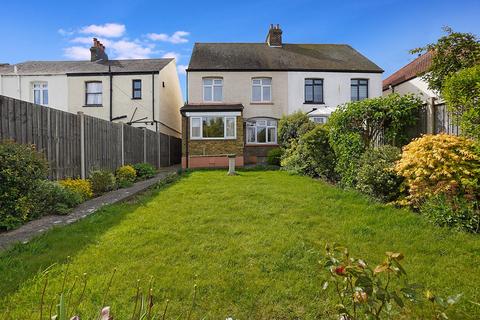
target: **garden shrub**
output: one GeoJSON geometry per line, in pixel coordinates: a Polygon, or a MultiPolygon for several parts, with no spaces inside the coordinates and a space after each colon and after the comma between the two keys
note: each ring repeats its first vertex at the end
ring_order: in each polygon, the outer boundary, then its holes
{"type": "Polygon", "coordinates": [[[101,194],[115,189],[116,183],[115,177],[110,171],[104,170],[95,170],[90,173],[89,180],[92,186],[93,193],[96,195],[100,195],[101,194]]]}
{"type": "Polygon", "coordinates": [[[22,145],[7,141],[0,144],[0,230],[8,230],[14,228],[31,219],[31,215],[35,206],[33,198],[38,182],[43,179],[46,179],[48,172],[48,165],[42,154],[36,151],[35,147],[31,145],[22,145]]]}
{"type": "Polygon", "coordinates": [[[68,179],[61,180],[60,179],[59,184],[63,186],[64,188],[77,193],[81,196],[83,202],[93,197],[93,194],[91,182],[89,180],[81,179],[76,179],[66,178],[68,179]]]}
{"type": "Polygon", "coordinates": [[[331,181],[335,180],[335,156],[329,142],[328,130],[323,126],[318,125],[312,130],[306,133],[297,141],[292,141],[290,148],[287,149],[282,159],[281,164],[286,170],[305,175],[316,177],[320,177],[331,181]]]}
{"type": "Polygon", "coordinates": [[[448,197],[461,196],[471,200],[477,199],[480,195],[480,155],[478,151],[478,145],[471,139],[444,134],[426,135],[414,140],[403,148],[402,157],[395,167],[396,172],[405,178],[405,184],[408,189],[409,194],[407,198],[409,204],[416,206],[420,205],[424,200],[436,195],[443,194],[448,197]]]}
{"type": "Polygon", "coordinates": [[[275,148],[270,150],[269,150],[267,154],[267,163],[270,165],[280,166],[280,163],[283,151],[279,148],[275,148]]]}
{"type": "Polygon", "coordinates": [[[426,200],[422,205],[420,209],[421,214],[427,217],[430,221],[439,226],[446,227],[450,227],[461,230],[474,233],[480,233],[480,201],[474,201],[457,196],[451,197],[441,194],[432,197],[426,200]]]}
{"type": "Polygon", "coordinates": [[[278,129],[278,141],[281,146],[285,148],[289,147],[292,140],[296,140],[305,133],[309,131],[315,127],[315,122],[311,121],[306,113],[299,111],[289,115],[285,115],[280,119],[278,129]]]}
{"type": "Polygon", "coordinates": [[[152,178],[156,175],[157,171],[155,167],[152,165],[148,163],[139,163],[132,165],[136,172],[137,179],[139,179],[139,180],[152,178]]]}
{"type": "Polygon", "coordinates": [[[46,180],[41,180],[37,186],[37,191],[34,196],[35,204],[33,217],[37,218],[46,215],[64,215],[69,213],[74,207],[83,202],[83,199],[81,194],[73,190],[64,187],[59,183],[46,180]]]}
{"type": "Polygon", "coordinates": [[[403,178],[397,175],[394,170],[395,162],[399,160],[401,156],[401,151],[399,148],[392,146],[386,145],[376,148],[371,148],[367,149],[360,159],[359,164],[359,169],[357,175],[357,183],[356,188],[360,191],[381,201],[386,202],[396,201],[401,195],[400,188],[403,178]]]}
{"type": "Polygon", "coordinates": [[[128,187],[132,186],[135,181],[137,175],[135,170],[132,166],[128,165],[124,165],[117,169],[116,174],[116,180],[119,187],[122,188],[128,187]]]}

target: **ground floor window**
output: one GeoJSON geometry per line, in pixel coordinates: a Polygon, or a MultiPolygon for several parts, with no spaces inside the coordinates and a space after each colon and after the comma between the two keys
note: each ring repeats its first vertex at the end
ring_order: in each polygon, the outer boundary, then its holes
{"type": "Polygon", "coordinates": [[[327,122],[328,118],[328,116],[313,116],[312,115],[311,120],[314,122],[318,124],[325,124],[327,122]]]}
{"type": "Polygon", "coordinates": [[[190,117],[191,137],[193,139],[236,139],[236,117],[232,116],[200,116],[198,117],[190,117]]]}
{"type": "Polygon", "coordinates": [[[246,130],[246,137],[247,143],[254,144],[273,144],[277,143],[277,121],[272,119],[252,119],[247,121],[246,130]]]}

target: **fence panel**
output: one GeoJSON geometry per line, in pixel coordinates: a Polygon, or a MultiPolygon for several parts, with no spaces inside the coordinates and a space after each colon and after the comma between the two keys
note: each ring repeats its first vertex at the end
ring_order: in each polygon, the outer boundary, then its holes
{"type": "Polygon", "coordinates": [[[133,164],[146,161],[157,167],[180,163],[181,156],[181,140],[167,135],[118,123],[114,123],[86,115],[74,114],[7,97],[0,95],[0,140],[11,140],[25,144],[34,144],[40,152],[42,152],[49,163],[49,178],[54,179],[59,179],[67,177],[80,177],[82,173],[81,163],[83,158],[85,162],[85,169],[86,177],[92,169],[105,169],[113,171],[124,163],[133,164]],[[82,157],[81,144],[83,138],[85,152],[82,157]],[[82,137],[81,124],[82,120],[84,124],[84,133],[82,137]]]}

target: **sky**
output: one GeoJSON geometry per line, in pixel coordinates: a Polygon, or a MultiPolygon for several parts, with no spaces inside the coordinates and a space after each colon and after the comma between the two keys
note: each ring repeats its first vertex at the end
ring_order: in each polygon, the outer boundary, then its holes
{"type": "Polygon", "coordinates": [[[110,59],[175,57],[183,90],[185,90],[185,68],[188,64],[194,42],[264,42],[270,24],[279,24],[283,32],[283,41],[287,43],[340,43],[349,44],[385,70],[384,78],[415,58],[408,50],[433,42],[443,34],[442,27],[449,26],[460,32],[470,32],[480,35],[480,0],[426,1],[397,0],[327,1],[322,0],[230,1],[226,0],[190,1],[141,0],[137,1],[29,1],[24,0],[3,2],[0,22],[0,63],[15,63],[31,60],[89,60],[89,48],[94,36],[104,42],[110,59]]]}

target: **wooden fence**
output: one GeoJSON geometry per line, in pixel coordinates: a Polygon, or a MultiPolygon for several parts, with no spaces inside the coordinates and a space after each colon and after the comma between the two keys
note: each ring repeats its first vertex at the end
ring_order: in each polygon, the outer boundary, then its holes
{"type": "Polygon", "coordinates": [[[74,114],[3,96],[0,96],[0,140],[12,140],[24,144],[34,144],[39,151],[43,152],[50,165],[50,179],[61,179],[67,177],[86,177],[92,169],[105,169],[113,171],[121,165],[147,162],[158,168],[180,163],[181,159],[181,139],[161,133],[156,132],[119,123],[115,123],[82,114],[74,114]]]}

